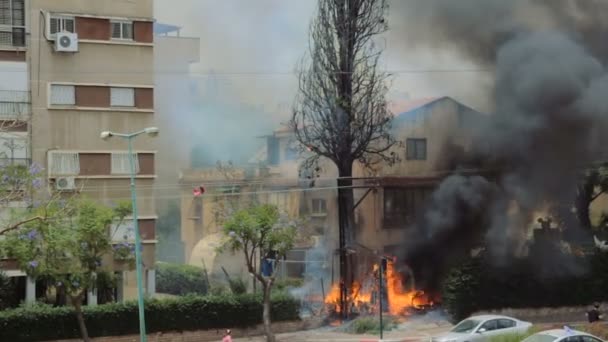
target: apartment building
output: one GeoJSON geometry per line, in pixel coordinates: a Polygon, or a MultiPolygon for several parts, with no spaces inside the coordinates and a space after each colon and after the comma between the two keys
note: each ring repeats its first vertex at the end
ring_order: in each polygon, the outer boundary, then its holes
{"type": "MultiPolygon", "coordinates": [[[[11,129],[27,140],[25,152],[10,155],[44,165],[50,189],[68,194],[76,192],[109,205],[117,201],[130,199],[127,141],[117,138],[106,141],[99,138],[102,131],[130,133],[155,125],[154,82],[153,0],[113,1],[63,0],[1,0],[0,5],[0,61],[0,75],[8,66],[19,70],[19,81],[10,76],[11,89],[2,88],[6,93],[0,93],[0,111],[18,110],[29,112],[26,129],[21,126],[11,129]],[[3,105],[8,98],[13,105],[3,105]]],[[[143,254],[147,294],[155,294],[154,258],[156,241],[155,234],[156,211],[153,191],[156,175],[156,151],[154,139],[142,134],[132,142],[136,155],[139,225],[144,247],[143,254]]],[[[137,294],[134,271],[116,270],[122,278],[117,290],[119,299],[134,298],[137,294]]],[[[126,234],[131,241],[135,237],[127,230],[129,223],[112,237],[121,242],[126,234]]],[[[30,301],[35,291],[35,282],[28,279],[26,296],[30,301]]],[[[95,304],[95,293],[90,293],[89,304],[95,304]]]]}
{"type": "MultiPolygon", "coordinates": [[[[216,249],[224,239],[220,220],[223,215],[255,203],[275,204],[282,213],[292,218],[302,220],[299,226],[300,236],[294,249],[288,253],[287,260],[279,271],[279,277],[302,277],[306,275],[311,256],[306,252],[322,245],[333,249],[337,247],[337,235],[329,230],[337,226],[337,216],[330,213],[337,213],[336,201],[335,178],[316,179],[316,188],[312,188],[311,180],[298,178],[298,169],[301,159],[297,157],[293,148],[293,134],[284,129],[279,129],[266,136],[266,144],[245,165],[236,165],[224,164],[219,166],[199,167],[183,170],[180,177],[181,191],[181,237],[184,247],[184,258],[187,263],[205,267],[213,281],[221,282],[225,279],[222,267],[232,276],[241,276],[244,280],[249,277],[241,255],[228,252],[218,253],[216,249]],[[201,185],[206,191],[199,195],[201,185]]],[[[324,265],[330,273],[331,262],[324,265]]],[[[320,267],[316,260],[314,267],[320,267]]]]}

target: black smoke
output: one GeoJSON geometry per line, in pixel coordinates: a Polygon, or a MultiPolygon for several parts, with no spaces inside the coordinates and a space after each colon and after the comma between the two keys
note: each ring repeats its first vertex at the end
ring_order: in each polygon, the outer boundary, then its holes
{"type": "MultiPolygon", "coordinates": [[[[535,220],[534,211],[548,206],[567,212],[575,199],[577,182],[583,170],[600,157],[607,142],[608,114],[608,75],[605,64],[608,60],[608,25],[603,17],[608,11],[608,1],[528,0],[511,1],[495,0],[412,0],[393,3],[393,17],[400,14],[405,22],[404,43],[416,47],[456,50],[480,66],[494,68],[495,82],[491,98],[496,110],[475,128],[472,150],[468,151],[474,158],[488,160],[501,167],[491,180],[481,177],[454,176],[445,180],[434,193],[430,206],[418,222],[405,247],[406,259],[419,264],[426,258],[432,260],[435,269],[440,268],[455,257],[467,252],[481,240],[495,261],[504,262],[525,252],[529,226],[535,220]]],[[[578,227],[568,227],[575,231],[578,227]]]]}

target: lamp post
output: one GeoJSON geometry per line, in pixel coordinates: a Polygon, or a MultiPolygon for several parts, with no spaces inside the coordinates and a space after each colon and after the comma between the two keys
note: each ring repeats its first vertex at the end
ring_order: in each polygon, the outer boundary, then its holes
{"type": "Polygon", "coordinates": [[[135,162],[132,151],[132,139],[144,133],[152,137],[157,136],[159,131],[158,127],[149,127],[139,131],[126,134],[107,131],[102,132],[100,136],[102,140],[108,140],[114,136],[126,139],[128,143],[128,154],[130,165],[130,185],[134,226],[135,236],[136,273],[137,277],[138,297],[139,320],[140,330],[140,342],[146,342],[147,339],[145,323],[144,302],[143,277],[142,247],[138,221],[138,214],[136,197],[135,180],[136,173],[135,166],[135,162]]]}

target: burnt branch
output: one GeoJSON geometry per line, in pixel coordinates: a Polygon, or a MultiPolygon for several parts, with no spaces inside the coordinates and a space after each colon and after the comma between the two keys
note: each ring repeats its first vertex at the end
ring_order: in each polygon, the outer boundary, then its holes
{"type": "Polygon", "coordinates": [[[388,28],[385,18],[388,10],[387,0],[319,0],[317,16],[311,24],[309,50],[299,69],[299,90],[290,125],[303,149],[311,150],[316,159],[320,156],[330,159],[341,169],[350,169],[354,161],[359,161],[367,166],[379,161],[395,162],[395,155],[390,153],[390,149],[396,142],[390,133],[391,127],[391,114],[388,109],[386,99],[388,74],[380,70],[379,65],[381,50],[376,45],[376,37],[385,32],[388,28]]]}

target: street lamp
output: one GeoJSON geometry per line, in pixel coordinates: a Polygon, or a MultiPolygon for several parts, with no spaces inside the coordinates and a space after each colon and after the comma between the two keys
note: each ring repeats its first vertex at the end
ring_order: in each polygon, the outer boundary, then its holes
{"type": "Polygon", "coordinates": [[[128,156],[130,164],[130,185],[132,204],[133,217],[135,236],[135,244],[136,266],[138,293],[139,324],[140,326],[140,342],[147,342],[146,328],[145,325],[144,302],[142,259],[142,250],[141,240],[138,223],[138,214],[136,198],[135,179],[136,173],[135,166],[135,162],[132,151],[132,139],[144,133],[151,137],[158,136],[159,130],[157,127],[149,127],[139,131],[126,134],[105,131],[100,134],[101,139],[106,141],[115,136],[126,139],[128,143],[128,156]]]}

